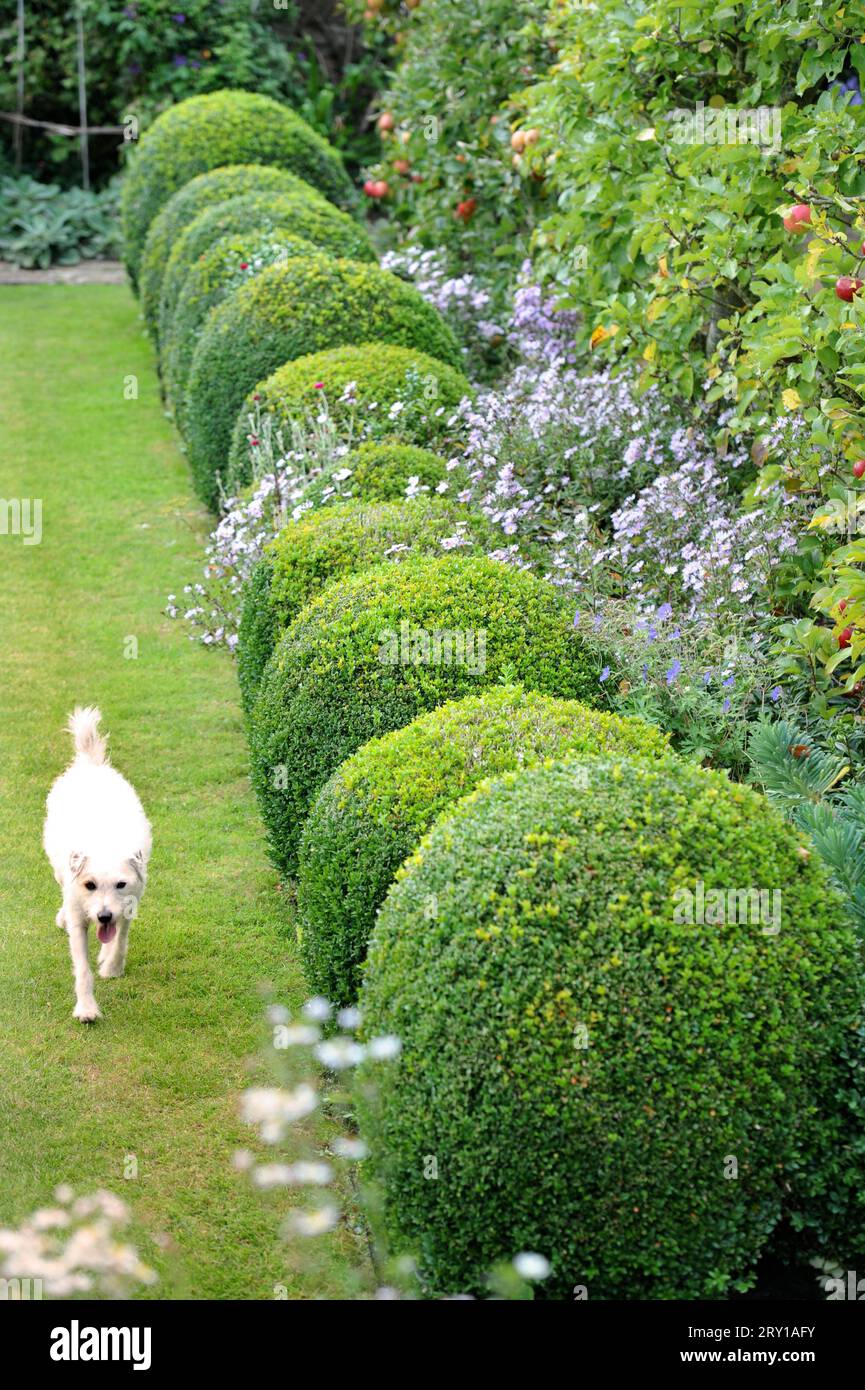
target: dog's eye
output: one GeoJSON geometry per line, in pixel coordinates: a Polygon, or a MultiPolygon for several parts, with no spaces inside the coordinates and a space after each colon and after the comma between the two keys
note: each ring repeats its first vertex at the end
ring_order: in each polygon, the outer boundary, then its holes
{"type": "Polygon", "coordinates": [[[116,887],[119,891],[126,887],[126,881],[117,882],[116,887]]]}
{"type": "Polygon", "coordinates": [[[88,880],[84,886],[87,891],[95,891],[96,887],[96,883],[88,880]]]}

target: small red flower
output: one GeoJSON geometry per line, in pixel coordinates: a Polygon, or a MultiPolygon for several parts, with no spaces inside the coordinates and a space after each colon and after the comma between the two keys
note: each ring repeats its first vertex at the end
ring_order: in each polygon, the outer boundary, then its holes
{"type": "Polygon", "coordinates": [[[259,446],[259,439],[253,436],[248,440],[252,446],[259,446]]]}
{"type": "Polygon", "coordinates": [[[243,263],[240,263],[240,269],[245,271],[248,267],[249,263],[245,262],[241,262],[243,263]]]}
{"type": "Polygon", "coordinates": [[[316,382],[314,388],[314,389],[319,390],[324,389],[324,382],[316,382]]]}
{"type": "Polygon", "coordinates": [[[258,403],[261,399],[261,396],[258,392],[253,395],[253,400],[258,403]]]}

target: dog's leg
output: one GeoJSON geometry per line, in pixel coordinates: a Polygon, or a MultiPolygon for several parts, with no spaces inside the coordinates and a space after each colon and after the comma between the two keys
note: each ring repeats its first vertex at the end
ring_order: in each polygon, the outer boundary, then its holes
{"type": "Polygon", "coordinates": [[[129,920],[124,917],[119,923],[116,937],[112,943],[101,948],[99,956],[99,974],[101,978],[117,978],[124,974],[128,944],[129,920]]]}
{"type": "Polygon", "coordinates": [[[55,921],[57,926],[62,929],[66,929],[66,919],[64,907],[61,906],[56,915],[55,921]]]}
{"type": "Polygon", "coordinates": [[[73,1013],[74,1017],[84,1022],[92,1022],[101,1017],[101,1013],[96,1003],[93,992],[93,977],[88,958],[87,926],[85,920],[66,907],[67,929],[74,974],[76,995],[76,1005],[73,1013]]]}

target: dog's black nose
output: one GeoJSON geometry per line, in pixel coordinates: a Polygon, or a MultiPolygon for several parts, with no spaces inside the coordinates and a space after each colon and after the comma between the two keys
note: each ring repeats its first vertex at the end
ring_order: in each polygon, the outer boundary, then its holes
{"type": "Polygon", "coordinates": [[[103,925],[107,925],[112,921],[113,915],[110,911],[102,911],[97,914],[97,921],[103,925]]]}

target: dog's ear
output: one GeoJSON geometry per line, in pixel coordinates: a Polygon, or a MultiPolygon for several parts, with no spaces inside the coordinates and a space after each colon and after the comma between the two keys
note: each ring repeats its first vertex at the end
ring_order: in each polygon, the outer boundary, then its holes
{"type": "Polygon", "coordinates": [[[73,878],[77,878],[81,872],[86,861],[86,855],[78,851],[73,851],[69,857],[69,867],[72,874],[73,878]]]}
{"type": "Polygon", "coordinates": [[[129,861],[143,883],[146,881],[146,874],[147,862],[142,851],[138,851],[132,855],[129,861]]]}

